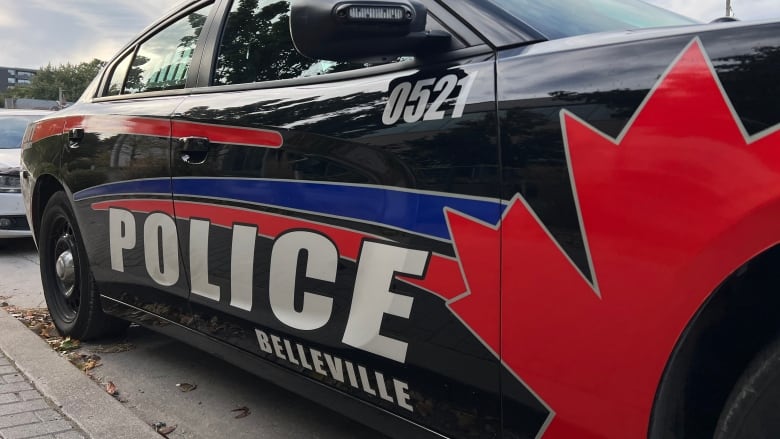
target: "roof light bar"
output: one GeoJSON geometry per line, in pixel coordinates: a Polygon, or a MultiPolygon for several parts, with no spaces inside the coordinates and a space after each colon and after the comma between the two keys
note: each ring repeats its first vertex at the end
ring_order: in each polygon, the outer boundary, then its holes
{"type": "Polygon", "coordinates": [[[413,18],[414,14],[411,9],[403,5],[380,5],[364,3],[350,3],[346,4],[340,4],[335,10],[335,16],[340,20],[349,22],[372,23],[399,23],[397,24],[409,23],[413,18]]]}

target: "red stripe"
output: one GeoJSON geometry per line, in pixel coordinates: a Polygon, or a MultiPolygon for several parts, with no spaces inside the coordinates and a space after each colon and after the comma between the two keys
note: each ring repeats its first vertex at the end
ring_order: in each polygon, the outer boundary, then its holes
{"type": "Polygon", "coordinates": [[[109,201],[93,203],[91,207],[93,210],[102,211],[107,210],[110,208],[119,208],[140,213],[163,212],[169,215],[173,216],[173,201],[157,200],[117,200],[115,201],[109,201]]]}
{"type": "MultiPolygon", "coordinates": [[[[376,236],[339,228],[319,223],[259,212],[206,204],[176,201],[176,217],[180,219],[206,218],[216,225],[231,228],[235,223],[258,225],[258,234],[273,239],[290,230],[301,229],[315,230],[327,236],[335,242],[342,257],[357,261],[363,239],[380,239],[376,236]]],[[[457,261],[434,253],[432,256],[424,279],[415,279],[398,276],[399,279],[435,294],[448,301],[467,292],[457,261]]],[[[93,210],[107,210],[111,207],[121,208],[140,213],[163,212],[173,216],[173,202],[163,200],[116,200],[95,203],[91,205],[93,210]]]]}
{"type": "Polygon", "coordinates": [[[279,132],[267,130],[250,128],[237,127],[181,121],[175,120],[172,128],[173,132],[172,136],[176,138],[193,136],[194,137],[204,137],[209,139],[213,143],[235,144],[271,148],[280,148],[283,143],[283,138],[279,132]]]}
{"type": "Polygon", "coordinates": [[[142,135],[160,137],[169,137],[171,130],[171,123],[169,119],[165,118],[134,117],[110,115],[92,115],[88,116],[73,116],[66,118],[64,129],[65,132],[73,128],[83,128],[87,133],[92,132],[101,132],[127,134],[142,135]]]}
{"type": "Polygon", "coordinates": [[[90,115],[61,117],[44,120],[36,123],[32,132],[31,141],[36,142],[49,137],[63,134],[74,128],[82,128],[88,133],[92,132],[143,135],[147,136],[180,138],[181,137],[206,137],[213,143],[235,144],[268,148],[280,148],[283,144],[283,137],[279,132],[268,130],[199,123],[186,121],[175,121],[165,118],[139,117],[111,115],[90,115]]]}
{"type": "Polygon", "coordinates": [[[30,140],[32,142],[36,142],[49,137],[62,134],[63,130],[64,118],[59,117],[40,121],[34,123],[30,140]]]}

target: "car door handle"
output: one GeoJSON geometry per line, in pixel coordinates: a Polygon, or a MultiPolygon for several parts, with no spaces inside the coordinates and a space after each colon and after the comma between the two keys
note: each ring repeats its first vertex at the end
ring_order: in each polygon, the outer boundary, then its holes
{"type": "Polygon", "coordinates": [[[84,129],[79,127],[69,129],[68,134],[68,138],[69,142],[68,146],[73,149],[79,148],[80,144],[84,137],[84,129]]]}
{"type": "Polygon", "coordinates": [[[207,159],[210,148],[210,141],[208,138],[200,137],[185,137],[178,139],[181,145],[180,154],[182,161],[188,164],[195,165],[203,164],[207,159]]]}

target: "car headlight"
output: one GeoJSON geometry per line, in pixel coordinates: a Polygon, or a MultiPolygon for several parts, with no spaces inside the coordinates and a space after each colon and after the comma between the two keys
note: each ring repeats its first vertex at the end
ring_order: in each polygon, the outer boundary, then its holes
{"type": "Polygon", "coordinates": [[[17,193],[21,192],[21,181],[20,176],[17,172],[16,174],[0,174],[0,193],[17,193]]]}

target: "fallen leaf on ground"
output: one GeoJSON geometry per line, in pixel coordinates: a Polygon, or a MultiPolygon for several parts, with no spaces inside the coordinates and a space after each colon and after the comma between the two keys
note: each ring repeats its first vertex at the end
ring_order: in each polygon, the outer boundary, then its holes
{"type": "Polygon", "coordinates": [[[231,410],[233,412],[239,412],[233,418],[238,419],[246,417],[251,413],[248,407],[244,406],[239,408],[231,410]]]}
{"type": "Polygon", "coordinates": [[[111,381],[109,381],[105,386],[105,390],[108,394],[112,396],[116,396],[117,392],[117,388],[115,384],[111,381]]]}
{"type": "Polygon", "coordinates": [[[98,361],[93,359],[90,359],[85,362],[81,368],[84,372],[86,372],[95,368],[101,365],[98,361]]]}
{"type": "Polygon", "coordinates": [[[38,322],[33,324],[33,325],[28,328],[38,335],[42,335],[41,334],[45,326],[45,324],[41,322],[38,322]]]}
{"type": "Polygon", "coordinates": [[[71,337],[67,337],[62,340],[56,348],[58,350],[62,352],[71,351],[79,348],[81,343],[77,340],[69,338],[71,337]]]}
{"type": "Polygon", "coordinates": [[[39,334],[41,337],[46,338],[56,337],[59,336],[58,332],[55,327],[53,323],[49,323],[49,324],[44,326],[41,330],[39,334]]]}
{"type": "Polygon", "coordinates": [[[180,391],[185,392],[189,392],[196,389],[198,387],[197,384],[183,383],[177,383],[176,385],[179,389],[180,391]]]}
{"type": "Polygon", "coordinates": [[[92,354],[83,354],[75,352],[71,352],[66,354],[66,358],[75,366],[81,370],[87,372],[92,369],[101,365],[99,356],[92,354]]]}
{"type": "Polygon", "coordinates": [[[177,425],[172,425],[174,426],[169,426],[163,427],[158,430],[158,433],[164,436],[165,436],[173,432],[177,427],[177,425]]]}

